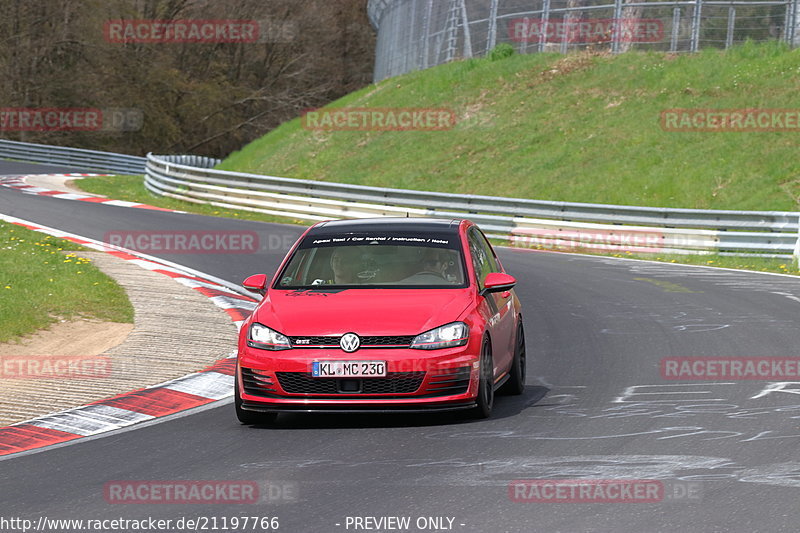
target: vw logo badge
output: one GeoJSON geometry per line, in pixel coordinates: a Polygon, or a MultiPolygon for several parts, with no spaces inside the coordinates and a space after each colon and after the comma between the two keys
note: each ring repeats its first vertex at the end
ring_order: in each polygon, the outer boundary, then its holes
{"type": "Polygon", "coordinates": [[[355,352],[359,348],[360,344],[360,338],[356,334],[352,333],[347,333],[341,337],[340,342],[340,346],[342,350],[348,353],[355,352]]]}

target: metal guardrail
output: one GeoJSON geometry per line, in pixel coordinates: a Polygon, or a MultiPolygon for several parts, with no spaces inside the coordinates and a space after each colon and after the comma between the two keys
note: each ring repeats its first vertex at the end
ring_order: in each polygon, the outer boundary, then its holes
{"type": "Polygon", "coordinates": [[[0,139],[0,158],[55,165],[62,165],[78,170],[127,174],[144,174],[146,158],[142,157],[100,151],[27,143],[0,139]]]}
{"type": "Polygon", "coordinates": [[[800,257],[800,212],[700,210],[572,203],[382,188],[231,172],[213,169],[219,160],[193,156],[163,156],[147,154],[145,185],[152,193],[186,201],[315,221],[336,218],[359,218],[381,216],[408,216],[469,218],[481,226],[490,236],[509,240],[516,246],[545,248],[695,254],[699,253],[742,254],[785,258],[800,257]]]}
{"type": "Polygon", "coordinates": [[[113,153],[0,140],[0,157],[98,172],[145,174],[145,186],[151,193],[192,202],[277,215],[308,221],[342,218],[360,218],[382,216],[408,216],[469,218],[481,226],[490,236],[507,240],[515,246],[565,250],[694,254],[713,253],[800,259],[800,212],[702,210],[559,202],[383,188],[231,172],[213,169],[221,160],[200,156],[159,156],[150,154],[145,158],[113,153]]]}

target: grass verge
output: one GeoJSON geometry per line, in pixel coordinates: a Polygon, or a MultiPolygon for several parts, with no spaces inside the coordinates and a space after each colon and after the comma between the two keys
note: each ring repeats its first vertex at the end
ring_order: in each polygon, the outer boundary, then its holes
{"type": "Polygon", "coordinates": [[[85,248],[65,240],[59,239],[5,222],[0,222],[0,338],[0,342],[16,341],[24,336],[46,328],[57,321],[88,318],[112,322],[133,323],[134,310],[123,288],[80,255],[85,248]]]}
{"type": "MultiPolygon", "coordinates": [[[[800,266],[795,262],[786,259],[746,256],[733,256],[714,254],[692,255],[663,253],[657,254],[647,254],[627,252],[621,253],[601,253],[571,249],[569,250],[552,250],[589,255],[655,261],[676,264],[696,265],[762,272],[768,272],[800,276],[800,266]]],[[[515,249],[525,249],[547,251],[543,248],[529,248],[517,246],[510,246],[508,242],[496,239],[492,239],[493,244],[515,249]]]]}

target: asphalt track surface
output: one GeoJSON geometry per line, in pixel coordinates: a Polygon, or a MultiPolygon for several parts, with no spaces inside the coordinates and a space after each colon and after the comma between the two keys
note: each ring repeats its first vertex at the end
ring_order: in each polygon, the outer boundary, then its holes
{"type": "MultiPolygon", "coordinates": [[[[95,439],[0,461],[0,517],[85,519],[277,516],[281,531],[300,533],[348,531],[347,517],[411,516],[412,532],[418,517],[453,517],[452,531],[474,532],[591,531],[797,531],[800,516],[800,383],[777,385],[768,381],[667,381],[660,376],[659,361],[666,357],[800,356],[800,280],[778,276],[564,254],[501,249],[499,254],[507,270],[518,278],[528,339],[529,373],[526,393],[520,397],[497,397],[493,418],[477,422],[450,415],[284,415],[275,428],[240,426],[229,403],[95,439]],[[253,505],[110,505],[104,498],[104,484],[120,480],[247,480],[272,483],[272,500],[253,505]],[[663,480],[668,496],[660,503],[517,503],[508,498],[511,480],[566,478],[663,480]]],[[[0,187],[0,212],[96,239],[109,230],[254,230],[276,244],[251,255],[171,255],[162,257],[236,283],[250,273],[273,272],[284,251],[277,244],[300,234],[297,227],[130,209],[34,196],[0,187]]],[[[0,163],[0,175],[48,171],[39,165],[0,163]]],[[[202,336],[202,324],[187,324],[187,330],[202,336]]]]}

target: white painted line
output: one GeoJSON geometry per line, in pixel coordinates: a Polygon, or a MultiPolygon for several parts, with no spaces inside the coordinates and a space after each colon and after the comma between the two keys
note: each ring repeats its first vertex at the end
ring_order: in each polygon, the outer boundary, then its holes
{"type": "Polygon", "coordinates": [[[26,423],[36,426],[84,436],[94,435],[156,418],[152,416],[110,406],[98,405],[88,405],[32,420],[26,423]]]}
{"type": "Polygon", "coordinates": [[[176,281],[188,287],[193,289],[198,288],[205,288],[238,295],[239,293],[233,291],[226,287],[211,283],[199,281],[195,279],[183,278],[177,278],[176,281]]]}
{"type": "Polygon", "coordinates": [[[110,200],[101,203],[104,205],[108,205],[124,207],[133,207],[143,205],[143,204],[135,202],[124,201],[118,200],[110,200]]]}
{"type": "Polygon", "coordinates": [[[165,387],[169,389],[214,400],[218,400],[229,397],[233,395],[234,379],[235,377],[213,371],[209,372],[204,372],[177,379],[165,387]]]}
{"type": "Polygon", "coordinates": [[[243,309],[251,311],[255,309],[258,304],[255,302],[248,302],[243,300],[222,296],[216,296],[209,299],[218,307],[225,309],[243,309]]]}
{"type": "Polygon", "coordinates": [[[72,200],[80,200],[88,198],[93,198],[90,196],[82,195],[74,193],[60,193],[62,194],[52,195],[52,197],[61,199],[72,200]]]}

